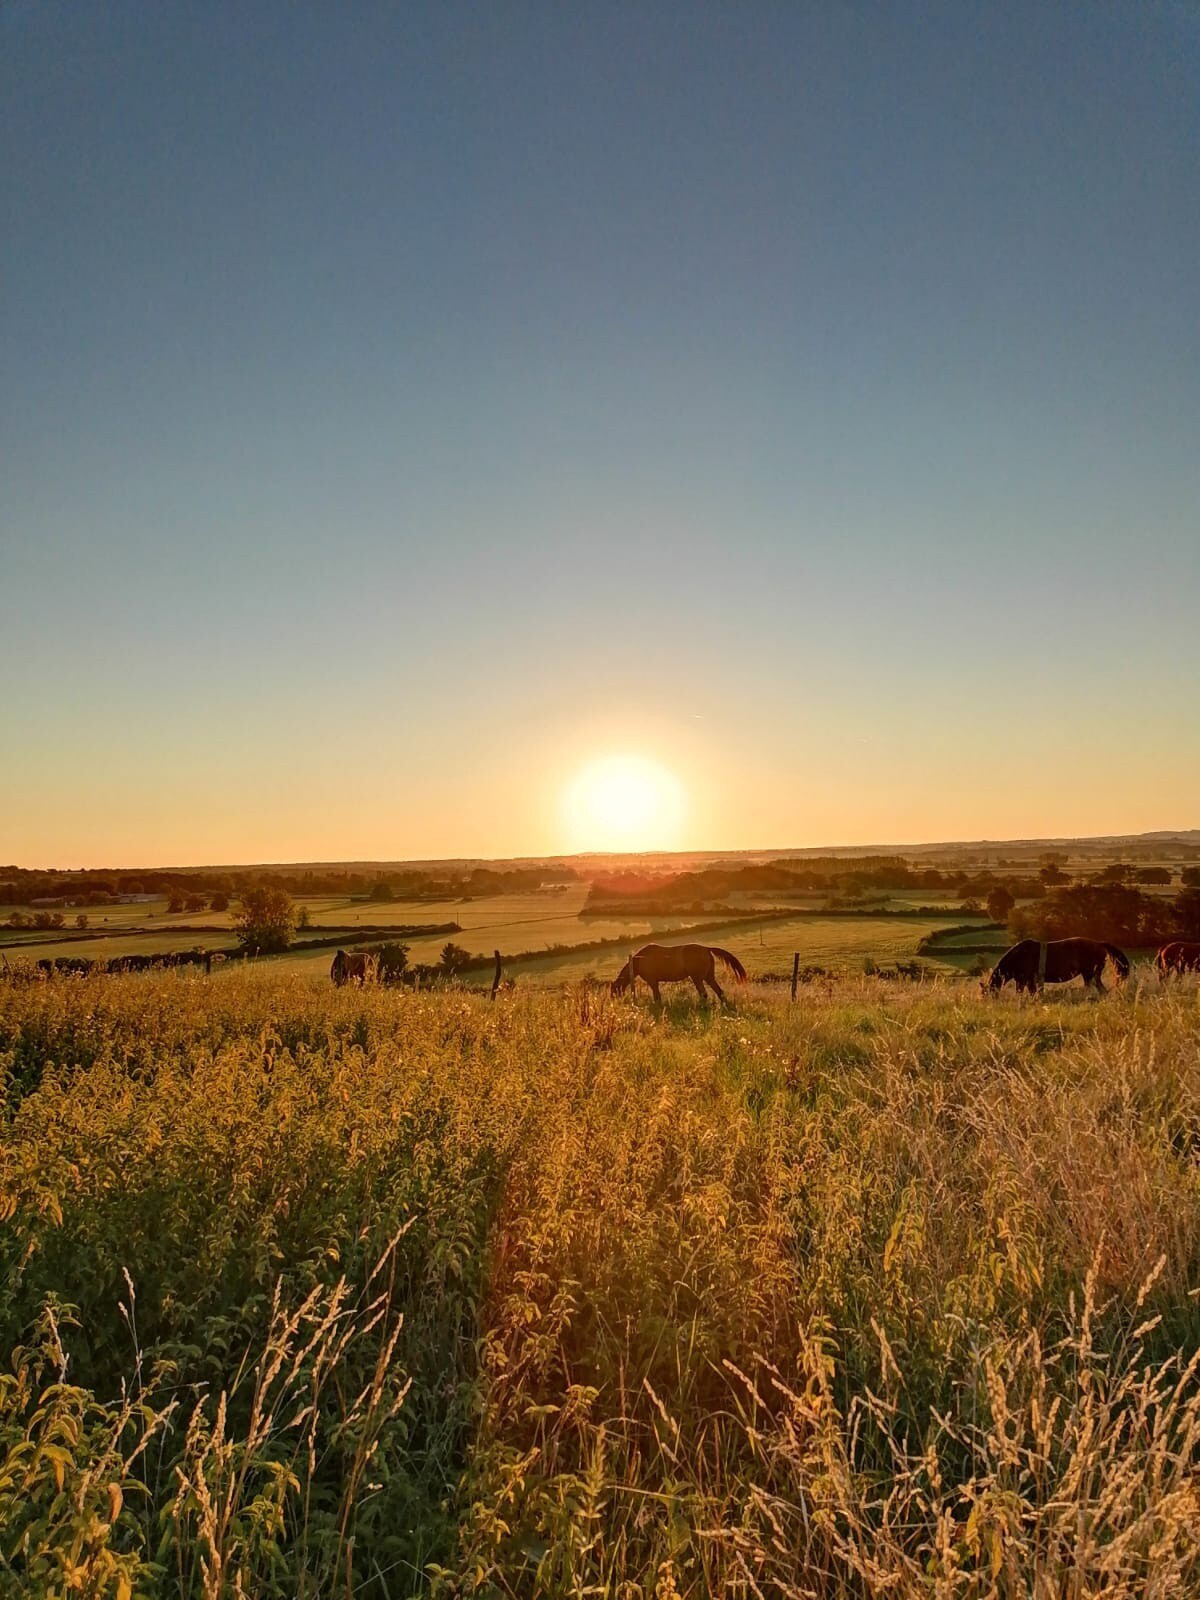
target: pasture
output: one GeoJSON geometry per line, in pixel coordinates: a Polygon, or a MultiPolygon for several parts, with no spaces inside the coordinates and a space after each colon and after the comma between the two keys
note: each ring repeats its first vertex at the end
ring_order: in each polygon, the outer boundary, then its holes
{"type": "MultiPolygon", "coordinates": [[[[949,919],[874,916],[821,916],[806,915],[758,923],[734,920],[696,935],[700,942],[721,945],[736,954],[752,975],[790,973],[793,953],[799,950],[803,966],[821,966],[836,974],[861,972],[866,961],[885,965],[916,960],[918,942],[928,933],[951,924],[949,919]]],[[[649,939],[640,934],[607,951],[549,952],[546,956],[529,958],[511,969],[521,981],[554,984],[590,976],[612,977],[631,952],[649,939]]],[[[662,942],[681,943],[684,935],[676,934],[662,942]]]]}
{"type": "MultiPolygon", "coordinates": [[[[652,914],[624,910],[618,902],[594,914],[585,910],[591,884],[580,881],[513,893],[379,900],[344,894],[299,896],[293,904],[308,917],[288,953],[259,961],[255,971],[322,978],[328,974],[333,948],[303,949],[304,941],[345,930],[344,943],[386,941],[389,929],[429,926],[429,935],[402,933],[413,964],[435,965],[448,938],[478,958],[500,950],[510,976],[537,985],[612,975],[631,951],[650,940],[679,941],[693,928],[704,928],[696,937],[731,948],[753,973],[782,975],[798,950],[803,965],[841,974],[919,961],[928,972],[969,973],[992,960],[1012,940],[964,910],[949,889],[908,887],[868,897],[864,911],[824,915],[827,891],[731,891],[716,903],[745,914],[720,923],[714,910],[652,914]],[[976,920],[977,928],[921,950],[926,935],[976,920]],[[452,921],[459,924],[459,933],[434,932],[452,921]],[[603,950],[580,948],[596,941],[613,941],[603,950]],[[795,917],[764,916],[791,908],[795,917]]],[[[196,946],[229,952],[235,948],[234,905],[227,911],[168,912],[166,900],[91,909],[85,937],[73,929],[74,908],[66,910],[63,930],[19,931],[0,927],[0,949],[11,959],[79,955],[101,960],[128,954],[154,954],[196,946]]],[[[972,872],[999,865],[984,849],[969,851],[972,872]]],[[[1166,851],[1162,860],[1178,877],[1180,864],[1166,851]]],[[[491,981],[482,970],[466,977],[477,986],[491,981]]],[[[1086,859],[1088,872],[1108,863],[1099,855],[1086,859]]],[[[1036,851],[1022,867],[1031,878],[1036,873],[1036,851]]],[[[0,907],[0,923],[12,908],[0,907]]]]}
{"type": "Polygon", "coordinates": [[[11,1370],[0,1386],[0,1571],[9,1592],[139,1596],[454,1595],[675,1597],[1181,1595],[1200,1585],[1200,1179],[1200,995],[1194,978],[1165,987],[1141,973],[1116,994],[985,999],[958,979],[903,986],[856,976],[787,995],[753,984],[724,1012],[681,994],[660,1012],[581,987],[521,988],[493,1003],[468,991],[332,990],[264,964],[209,980],[179,973],[0,985],[0,1068],[7,1106],[0,1144],[0,1339],[11,1370]]]}
{"type": "MultiPolygon", "coordinates": [[[[413,962],[434,963],[449,936],[473,953],[488,954],[498,946],[507,955],[520,951],[626,935],[641,942],[655,934],[672,932],[702,920],[691,915],[579,917],[588,886],[572,885],[561,894],[522,893],[470,899],[371,901],[330,896],[298,898],[295,906],[308,912],[310,926],[295,935],[298,942],[346,927],[348,944],[358,929],[428,926],[432,929],[457,921],[463,930],[460,934],[432,933],[427,939],[405,934],[413,962]]],[[[232,911],[167,914],[165,899],[154,904],[106,908],[108,920],[93,912],[85,938],[69,925],[61,930],[0,930],[0,946],[10,958],[79,955],[99,960],[134,953],[154,954],[197,945],[214,950],[232,950],[236,943],[232,911]]],[[[332,948],[312,951],[296,950],[272,962],[284,971],[315,974],[328,970],[332,948]]],[[[363,939],[384,939],[388,934],[363,931],[363,939]]]]}
{"type": "MultiPolygon", "coordinates": [[[[950,925],[950,918],[843,916],[820,917],[811,915],[757,920],[751,917],[715,924],[701,917],[589,917],[582,919],[527,921],[519,918],[476,926],[451,937],[473,953],[486,955],[497,946],[506,958],[506,971],[522,983],[553,986],[590,977],[612,977],[631,951],[656,938],[669,943],[683,942],[690,926],[700,923],[706,931],[695,936],[702,942],[722,945],[737,954],[752,974],[790,972],[793,952],[800,951],[803,965],[823,966],[832,973],[860,972],[869,961],[882,966],[916,959],[918,942],[928,933],[950,925]],[[572,951],[570,943],[609,938],[617,941],[607,948],[572,951]],[[513,952],[535,950],[542,944],[546,954],[524,955],[520,961],[509,960],[513,952]]],[[[327,977],[333,951],[324,948],[312,951],[294,950],[254,966],[261,976],[282,972],[315,980],[327,977]]],[[[447,937],[444,933],[427,940],[406,936],[412,962],[435,963],[447,937]]],[[[490,985],[490,970],[465,974],[466,984],[490,985]]]]}
{"type": "Polygon", "coordinates": [[[230,951],[236,947],[236,937],[231,929],[224,933],[195,934],[167,931],[105,933],[86,939],[72,939],[44,934],[33,940],[3,947],[3,952],[11,962],[18,959],[32,960],[64,956],[81,957],[99,961],[118,956],[137,954],[158,955],[198,945],[206,949],[230,951]]]}

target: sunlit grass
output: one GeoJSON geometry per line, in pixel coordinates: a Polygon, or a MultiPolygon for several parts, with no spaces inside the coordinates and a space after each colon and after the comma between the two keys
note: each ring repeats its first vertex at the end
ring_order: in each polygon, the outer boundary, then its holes
{"type": "Polygon", "coordinates": [[[0,1153],[0,1335],[14,1357],[0,1400],[0,1523],[13,1591],[124,1594],[415,1594],[427,1588],[498,1594],[1177,1595],[1200,1582],[1200,1389],[1192,1363],[1200,1343],[1200,1013],[1195,985],[984,1002],[972,984],[895,985],[860,978],[787,996],[750,989],[725,1013],[673,997],[660,1013],[587,989],[481,996],[344,990],[233,972],[216,982],[174,974],[0,986],[0,1057],[9,1108],[0,1153]]]}

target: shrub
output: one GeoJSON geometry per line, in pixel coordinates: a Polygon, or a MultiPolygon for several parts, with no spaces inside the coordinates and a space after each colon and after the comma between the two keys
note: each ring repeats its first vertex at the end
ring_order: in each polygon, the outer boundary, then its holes
{"type": "Polygon", "coordinates": [[[448,975],[453,976],[465,968],[471,960],[471,955],[466,949],[452,942],[447,942],[440,953],[439,966],[448,975]]]}
{"type": "Polygon", "coordinates": [[[267,954],[285,950],[289,944],[294,925],[294,913],[291,900],[284,890],[268,887],[255,887],[244,897],[233,919],[242,949],[249,954],[267,954]]]}

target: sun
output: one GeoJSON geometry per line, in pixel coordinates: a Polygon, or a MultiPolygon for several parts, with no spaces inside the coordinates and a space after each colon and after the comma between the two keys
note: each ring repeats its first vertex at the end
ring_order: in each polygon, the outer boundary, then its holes
{"type": "Polygon", "coordinates": [[[574,851],[636,851],[678,848],[685,810],[683,789],[676,777],[660,764],[637,754],[607,756],[591,763],[577,774],[566,792],[566,817],[574,851]]]}

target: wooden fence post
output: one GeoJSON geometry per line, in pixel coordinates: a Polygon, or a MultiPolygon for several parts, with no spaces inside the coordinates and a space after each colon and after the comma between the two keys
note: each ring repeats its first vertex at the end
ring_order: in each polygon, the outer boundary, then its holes
{"type": "Polygon", "coordinates": [[[502,972],[502,960],[500,951],[498,949],[494,951],[495,957],[495,969],[490,998],[494,1001],[501,982],[502,972]]]}
{"type": "Polygon", "coordinates": [[[791,999],[794,1003],[796,999],[799,975],[800,954],[797,950],[794,955],[791,983],[791,999]]]}

